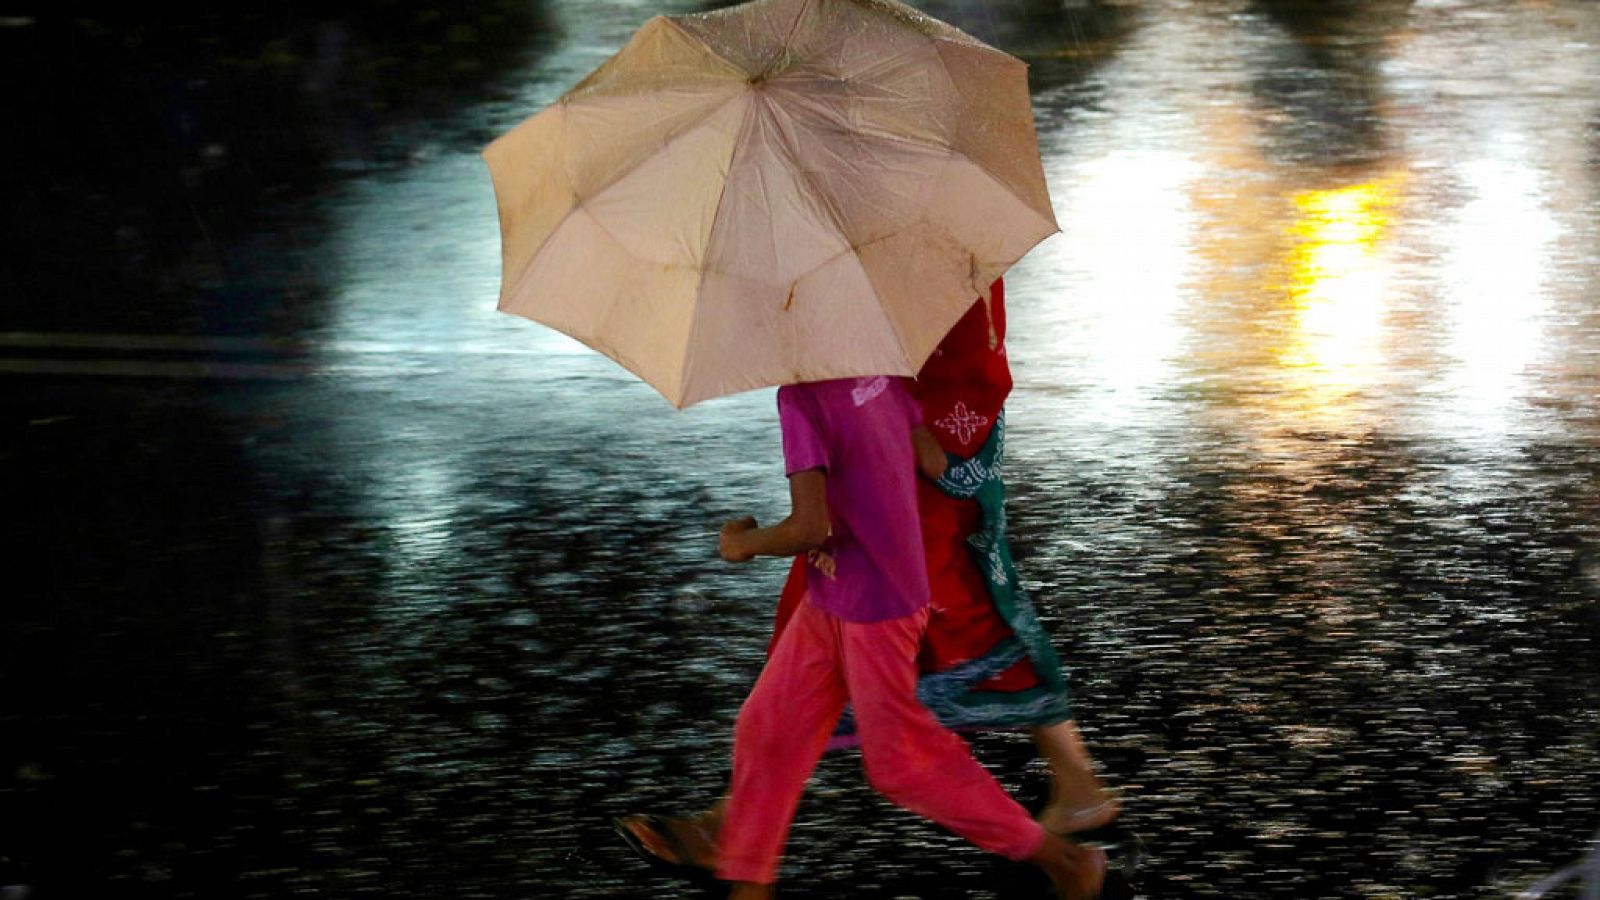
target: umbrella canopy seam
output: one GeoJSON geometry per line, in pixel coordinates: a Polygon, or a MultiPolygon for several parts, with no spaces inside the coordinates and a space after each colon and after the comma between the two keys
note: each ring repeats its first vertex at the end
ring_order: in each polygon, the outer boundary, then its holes
{"type": "MultiPolygon", "coordinates": [[[[779,145],[793,165],[795,176],[819,196],[828,196],[799,162],[798,154],[792,146],[793,137],[779,122],[778,131],[785,140],[779,145]]],[[[893,336],[902,358],[907,364],[907,368],[912,368],[903,335],[879,304],[875,307],[893,336]]],[[[823,204],[831,223],[845,243],[848,252],[855,253],[854,242],[850,238],[849,232],[831,204],[823,204]]],[[[870,284],[872,278],[856,252],[857,261],[870,284]]],[[[802,275],[794,280],[795,285],[806,276],[802,275]]],[[[953,148],[940,148],[953,155],[953,148]]],[[[842,253],[834,255],[833,260],[842,257],[842,253]]],[[[820,265],[813,268],[812,273],[820,269],[820,265]]]]}
{"type": "Polygon", "coordinates": [[[986,168],[980,165],[965,154],[958,151],[957,155],[973,165],[975,169],[995,184],[1025,208],[1038,215],[1051,226],[1051,231],[1039,239],[1041,241],[1048,237],[1061,232],[1053,207],[1049,207],[1047,212],[1039,210],[1018,193],[1014,186],[1004,180],[997,178],[986,168]]]}
{"type": "Polygon", "coordinates": [[[676,16],[659,16],[662,20],[669,24],[686,39],[694,42],[712,56],[724,64],[739,75],[743,79],[748,81],[748,72],[742,67],[720,53],[711,45],[684,27],[676,16]]]}
{"type": "Polygon", "coordinates": [[[898,0],[847,0],[854,5],[870,9],[911,24],[918,33],[932,40],[942,40],[960,44],[971,44],[1002,52],[983,41],[898,0]]]}
{"type": "Polygon", "coordinates": [[[574,192],[573,196],[577,199],[576,207],[611,188],[649,161],[653,160],[661,152],[727,107],[732,103],[748,95],[749,91],[740,91],[708,109],[701,115],[685,123],[683,127],[671,134],[658,145],[653,152],[642,156],[637,160],[626,166],[620,166],[614,175],[593,189],[587,198],[574,192]]]}
{"type": "MultiPolygon", "coordinates": [[[[794,20],[791,24],[788,32],[780,45],[780,51],[775,59],[784,59],[788,57],[789,49],[803,19],[815,0],[805,0],[796,15],[794,20]]],[[[769,62],[762,72],[757,74],[757,78],[765,78],[771,69],[773,63],[769,62]]]]}
{"type": "MultiPolygon", "coordinates": [[[[573,194],[574,201],[572,205],[553,226],[525,265],[514,283],[508,287],[503,287],[501,301],[502,310],[507,298],[515,296],[537,268],[539,262],[554,237],[568,222],[574,213],[585,208],[591,200],[615,185],[638,168],[654,158],[656,154],[649,154],[619,173],[587,197],[573,194]]],[[[635,259],[653,265],[682,268],[681,264],[664,263],[658,260],[645,259],[633,252],[621,238],[610,230],[598,216],[592,216],[596,226],[635,259]]],[[[687,135],[708,118],[744,95],[740,94],[730,98],[687,127],[674,134],[657,148],[657,153],[665,149],[675,141],[687,135]]],[[[720,211],[721,200],[719,196],[718,207],[720,211]]]]}
{"type": "MultiPolygon", "coordinates": [[[[734,154],[729,157],[728,172],[724,174],[721,190],[711,217],[711,228],[706,240],[706,254],[709,260],[711,248],[715,246],[721,215],[738,152],[744,145],[744,138],[756,115],[756,104],[751,102],[740,125],[739,135],[734,142],[734,154]]],[[[695,348],[695,339],[700,331],[701,319],[701,308],[706,280],[706,274],[713,270],[703,268],[695,290],[694,307],[690,315],[689,335],[680,364],[679,379],[680,398],[687,395],[687,382],[695,348]]],[[[673,400],[673,406],[681,408],[677,400],[673,400]]]]}
{"type": "Polygon", "coordinates": [[[658,15],[645,22],[631,41],[615,53],[598,69],[562,95],[557,102],[566,103],[596,95],[612,96],[597,89],[595,82],[598,75],[626,54],[636,41],[654,26],[669,26],[690,45],[697,48],[713,59],[722,64],[731,80],[747,81],[748,75],[741,66],[719,53],[699,37],[686,30],[670,16],[658,15]]]}
{"type": "MultiPolygon", "coordinates": [[[[1025,89],[1028,82],[1028,72],[1030,68],[1027,63],[1019,59],[980,42],[975,42],[985,50],[991,51],[1000,57],[999,62],[1009,65],[1013,64],[1022,66],[1025,89]]],[[[938,52],[936,47],[934,55],[938,58],[941,68],[954,85],[959,83],[954,74],[950,71],[949,64],[942,53],[938,52]]],[[[994,178],[1000,184],[1026,207],[1038,212],[1030,203],[1017,192],[1013,185],[994,178]]],[[[1051,224],[1057,225],[1052,207],[1049,217],[1051,224]]],[[[953,45],[961,46],[961,42],[954,41],[947,41],[953,45]]],[[[986,167],[978,166],[986,172],[986,167]]],[[[968,157],[969,162],[977,163],[968,157]]],[[[1030,98],[1030,116],[1031,114],[1031,100],[1030,98]]],[[[1042,166],[1040,176],[1043,177],[1042,166]]],[[[1031,92],[1026,94],[1031,98],[1031,92]]],[[[1059,225],[1056,230],[1059,231],[1059,225]]]]}

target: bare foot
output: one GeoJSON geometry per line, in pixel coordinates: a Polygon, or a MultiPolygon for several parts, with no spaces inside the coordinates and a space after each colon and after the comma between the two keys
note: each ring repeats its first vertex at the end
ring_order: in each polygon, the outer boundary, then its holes
{"type": "Polygon", "coordinates": [[[738,882],[733,884],[729,896],[731,900],[767,900],[774,896],[773,885],[744,882],[738,882]]]}
{"type": "Polygon", "coordinates": [[[1061,801],[1053,799],[1038,815],[1037,820],[1046,830],[1058,835],[1066,835],[1090,830],[1104,826],[1117,819],[1121,811],[1120,801],[1115,794],[1101,789],[1085,797],[1061,801]]]}
{"type": "Polygon", "coordinates": [[[1104,883],[1106,871],[1106,857],[1103,850],[1073,843],[1047,833],[1039,849],[1030,860],[1040,866],[1050,880],[1058,900],[1093,900],[1099,896],[1104,883]]]}
{"type": "Polygon", "coordinates": [[[1050,801],[1038,818],[1040,824],[1054,834],[1067,834],[1089,830],[1109,823],[1120,815],[1120,802],[1115,794],[1107,790],[1097,774],[1082,737],[1073,720],[1034,729],[1034,738],[1042,756],[1048,760],[1052,776],[1050,801]]]}

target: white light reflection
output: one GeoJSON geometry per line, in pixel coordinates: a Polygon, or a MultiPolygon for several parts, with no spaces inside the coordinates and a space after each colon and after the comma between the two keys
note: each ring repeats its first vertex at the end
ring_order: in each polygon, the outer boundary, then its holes
{"type": "MultiPolygon", "coordinates": [[[[341,347],[377,343],[421,354],[460,352],[508,357],[494,363],[493,374],[503,379],[534,383],[571,376],[633,382],[620,368],[573,339],[550,328],[498,312],[496,305],[501,267],[499,223],[488,169],[475,150],[430,148],[428,134],[449,128],[437,121],[415,135],[414,165],[391,175],[361,179],[330,202],[326,215],[339,226],[330,242],[341,267],[328,281],[338,290],[330,305],[335,316],[325,329],[324,357],[333,365],[350,362],[341,357],[341,347]]],[[[527,86],[516,99],[468,107],[481,133],[501,134],[551,103],[613,54],[650,15],[693,3],[669,3],[667,10],[644,0],[613,0],[604,4],[551,4],[551,30],[563,38],[516,79],[527,86]]]]}
{"type": "Polygon", "coordinates": [[[1040,264],[1071,279],[1045,313],[1053,360],[1090,384],[1078,414],[1114,424],[1151,399],[1156,391],[1170,387],[1174,361],[1183,333],[1174,315],[1190,272],[1193,210],[1186,190],[1196,168],[1190,159],[1175,152],[1153,151],[1110,153],[1050,173],[1063,223],[1085,223],[1040,248],[1040,264]]]}
{"type": "Polygon", "coordinates": [[[671,408],[616,364],[552,329],[497,312],[501,239],[490,177],[476,147],[438,144],[439,133],[500,134],[551,102],[615,51],[659,6],[639,0],[614,0],[605,4],[551,4],[552,28],[561,39],[515,78],[528,87],[515,100],[463,107],[464,122],[433,121],[390,139],[404,143],[408,164],[353,180],[319,204],[320,218],[330,222],[327,319],[312,333],[315,361],[329,379],[329,468],[347,474],[366,520],[383,528],[384,603],[378,613],[395,622],[412,622],[460,600],[464,506],[480,468],[523,446],[488,444],[506,431],[485,428],[483,418],[498,408],[553,457],[594,438],[583,426],[608,420],[569,422],[571,408],[601,393],[619,420],[639,422],[672,414],[671,408]],[[354,364],[372,364],[374,353],[403,381],[346,384],[337,373],[354,364]],[[369,407],[360,415],[343,415],[345,404],[369,407]]]}
{"type": "Polygon", "coordinates": [[[1529,391],[1525,371],[1539,356],[1542,334],[1541,318],[1549,304],[1544,272],[1559,228],[1544,200],[1538,171],[1513,157],[1467,161],[1458,168],[1459,179],[1473,194],[1450,228],[1446,242],[1449,250],[1442,268],[1448,323],[1446,350],[1454,364],[1447,381],[1458,420],[1470,423],[1473,430],[1485,436],[1505,435],[1513,426],[1519,399],[1529,391]]]}
{"type": "Polygon", "coordinates": [[[458,482],[460,476],[452,464],[401,451],[392,455],[406,460],[372,500],[374,517],[388,528],[390,536],[387,602],[374,611],[392,621],[402,622],[450,605],[454,599],[449,573],[460,554],[463,537],[455,532],[461,497],[466,494],[458,482]]]}
{"type": "Polygon", "coordinates": [[[503,360],[504,367],[531,379],[553,358],[593,355],[581,344],[554,331],[496,311],[500,265],[498,219],[486,168],[475,156],[457,155],[426,160],[402,175],[361,180],[330,204],[327,213],[339,226],[329,242],[340,269],[329,282],[336,292],[330,307],[332,315],[321,336],[322,358],[329,367],[346,363],[351,349],[379,347],[392,354],[424,357],[455,353],[525,357],[522,361],[503,360]]]}
{"type": "Polygon", "coordinates": [[[1103,385],[1114,394],[1141,395],[1167,380],[1181,334],[1173,315],[1189,272],[1192,217],[1186,187],[1194,168],[1190,161],[1173,153],[1151,153],[1097,161],[1086,168],[1086,179],[1079,197],[1084,220],[1102,223],[1074,247],[1087,267],[1086,296],[1099,312],[1098,327],[1091,331],[1090,365],[1103,385]]]}

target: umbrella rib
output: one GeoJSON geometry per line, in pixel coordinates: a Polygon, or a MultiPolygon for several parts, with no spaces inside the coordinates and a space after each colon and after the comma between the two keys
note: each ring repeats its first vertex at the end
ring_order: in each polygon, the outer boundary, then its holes
{"type": "MultiPolygon", "coordinates": [[[[781,45],[780,58],[786,55],[803,19],[813,4],[814,0],[805,0],[796,14],[781,45]]],[[[768,62],[767,69],[761,75],[766,76],[772,67],[772,63],[768,62]]]]}
{"type": "MultiPolygon", "coordinates": [[[[864,248],[887,241],[905,232],[905,227],[857,244],[852,242],[846,249],[820,262],[797,280],[801,280],[847,254],[855,256],[863,272],[869,272],[860,255],[864,248]]],[[[991,174],[965,155],[952,150],[949,157],[950,161],[960,158],[982,173],[993,183],[1005,190],[1025,209],[1038,214],[1038,212],[1005,183],[991,174]]],[[[1007,268],[1013,265],[1047,237],[1061,231],[1052,218],[1045,220],[1054,227],[1051,232],[1036,239],[1006,264],[1007,268]]],[[[898,330],[894,328],[892,321],[885,315],[885,321],[894,336],[904,358],[910,363],[909,353],[898,330]]]]}
{"type": "MultiPolygon", "coordinates": [[[[950,70],[943,54],[938,51],[938,45],[941,41],[961,47],[961,42],[940,38],[929,37],[934,46],[934,54],[946,76],[952,84],[957,84],[954,74],[950,70]]],[[[1026,208],[1038,212],[1012,185],[991,175],[991,179],[997,182],[1026,208]]],[[[1011,55],[990,46],[980,41],[974,41],[976,45],[983,50],[993,52],[1004,60],[1013,61],[1023,66],[1026,72],[1028,64],[1011,55]]],[[[980,170],[988,174],[988,170],[974,161],[964,153],[959,154],[980,170]]],[[[1053,207],[1049,215],[1052,224],[1056,224],[1053,207]]],[[[1024,86],[1026,91],[1026,75],[1024,75],[1024,86]]],[[[1030,101],[1030,124],[1032,118],[1030,101]]],[[[1035,135],[1035,146],[1037,146],[1037,135],[1035,135]]]]}
{"type": "MultiPolygon", "coordinates": [[[[509,291],[503,291],[504,296],[513,296],[531,275],[550,240],[571,218],[575,211],[585,208],[589,199],[604,192],[654,157],[652,153],[643,157],[630,166],[624,167],[591,193],[589,198],[575,196],[575,202],[550,229],[547,235],[522,269],[509,291]]],[[[662,150],[700,125],[707,119],[744,95],[740,93],[731,97],[675,133],[662,143],[658,150],[662,150]]],[[[627,247],[598,217],[593,217],[596,225],[620,246],[627,247]]],[[[723,197],[719,194],[718,207],[719,213],[723,197]]],[[[726,186],[725,179],[723,191],[725,196],[726,186]]]]}
{"type": "MultiPolygon", "coordinates": [[[[722,185],[712,217],[712,226],[706,242],[707,254],[716,244],[716,239],[723,220],[722,213],[737,156],[745,144],[746,132],[751,126],[756,114],[756,104],[752,103],[747,110],[738,135],[735,140],[733,154],[728,161],[729,175],[723,178],[722,185]]],[[[690,329],[678,380],[680,395],[686,395],[691,357],[700,328],[701,318],[699,309],[705,284],[705,270],[701,270],[700,283],[695,290],[695,308],[691,314],[690,329]]]]}
{"type": "Polygon", "coordinates": [[[970,164],[1009,195],[1023,207],[1045,219],[1054,227],[1053,233],[1059,233],[1061,229],[1055,217],[1053,206],[1049,207],[1048,214],[1043,213],[1032,205],[1027,199],[1019,193],[1015,186],[1004,180],[995,176],[991,171],[972,159],[966,154],[954,150],[952,156],[958,156],[970,164]]]}
{"type": "MultiPolygon", "coordinates": [[[[813,195],[822,198],[828,197],[828,193],[812,178],[810,173],[800,164],[800,157],[793,147],[795,139],[783,121],[774,118],[777,129],[783,139],[779,144],[795,175],[813,195]]],[[[847,244],[851,243],[844,224],[838,217],[832,203],[824,203],[823,207],[830,223],[839,234],[845,238],[847,244]]]]}
{"type": "Polygon", "coordinates": [[[962,160],[1007,194],[1023,208],[1037,215],[1052,227],[1052,231],[1038,240],[1009,264],[1013,264],[1046,237],[1061,232],[1059,225],[1055,220],[1053,207],[1047,216],[1035,208],[1008,183],[997,177],[993,173],[964,153],[952,150],[948,163],[958,158],[962,160]]]}
{"type": "MultiPolygon", "coordinates": [[[[800,165],[798,156],[791,146],[793,138],[780,121],[777,128],[784,139],[780,145],[784,154],[790,162],[796,178],[802,181],[817,197],[826,197],[827,193],[813,180],[808,172],[800,165]]],[[[846,253],[855,254],[864,274],[867,268],[861,262],[855,247],[843,223],[837,216],[832,204],[823,203],[823,207],[829,220],[839,235],[845,239],[846,249],[832,257],[828,261],[842,257],[846,253]]],[[[879,305],[878,310],[883,317],[889,331],[894,337],[902,357],[909,363],[909,357],[903,337],[879,305]]],[[[809,271],[814,272],[823,267],[819,265],[809,271]]]]}
{"type": "Polygon", "coordinates": [[[1019,192],[1018,188],[1007,181],[995,176],[991,170],[983,166],[964,153],[957,151],[953,155],[966,161],[985,176],[1024,208],[1050,222],[1054,229],[1052,233],[1061,231],[1055,216],[1053,205],[1047,205],[1047,209],[1043,211],[1035,207],[1029,199],[1019,192]]]}
{"type": "MultiPolygon", "coordinates": [[[[874,307],[884,322],[890,334],[894,336],[897,348],[908,369],[913,369],[909,353],[903,336],[883,307],[882,303],[874,303],[874,307]]],[[[876,293],[877,287],[872,282],[872,277],[860,255],[859,248],[852,246],[848,251],[854,258],[863,275],[876,293]]]]}
{"type": "Polygon", "coordinates": [[[735,74],[744,79],[748,79],[748,74],[745,69],[719,52],[711,45],[687,29],[683,27],[676,16],[662,16],[661,18],[685,38],[696,43],[712,56],[724,64],[735,74]]]}
{"type": "MultiPolygon", "coordinates": [[[[739,80],[744,80],[749,76],[744,68],[720,53],[712,46],[685,28],[672,16],[658,15],[651,18],[635,35],[636,39],[658,23],[671,28],[687,42],[694,45],[726,68],[727,74],[739,80]]],[[[602,72],[631,47],[631,42],[562,96],[558,102],[566,102],[575,97],[587,97],[597,92],[591,83],[602,72]]]]}
{"type": "Polygon", "coordinates": [[[604,192],[648,162],[678,139],[703,123],[707,119],[722,111],[730,104],[745,96],[746,92],[741,91],[732,95],[725,100],[708,109],[704,113],[689,121],[681,128],[671,134],[652,152],[644,155],[629,165],[619,167],[614,173],[590,192],[589,197],[579,197],[575,207],[582,206],[588,199],[604,192]]]}

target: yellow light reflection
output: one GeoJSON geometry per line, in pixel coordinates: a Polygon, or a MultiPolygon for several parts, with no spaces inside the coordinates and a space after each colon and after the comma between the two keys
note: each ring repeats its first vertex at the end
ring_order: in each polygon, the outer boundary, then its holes
{"type": "Polygon", "coordinates": [[[1303,192],[1295,197],[1296,219],[1291,229],[1294,244],[1288,259],[1288,292],[1293,307],[1292,332],[1278,359],[1289,371],[1302,401],[1321,413],[1330,413],[1340,401],[1374,382],[1380,369],[1385,277],[1380,248],[1388,230],[1392,178],[1333,190],[1303,192]]]}

